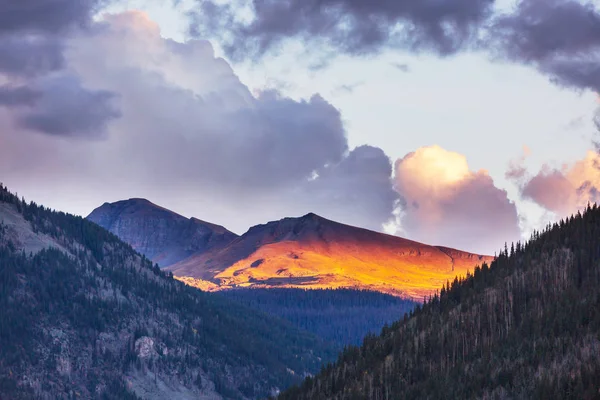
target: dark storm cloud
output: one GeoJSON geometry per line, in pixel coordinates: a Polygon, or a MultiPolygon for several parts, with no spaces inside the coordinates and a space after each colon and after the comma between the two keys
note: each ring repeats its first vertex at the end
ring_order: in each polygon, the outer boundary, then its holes
{"type": "Polygon", "coordinates": [[[10,107],[25,106],[29,106],[33,105],[40,95],[40,93],[26,86],[17,86],[5,85],[0,87],[0,106],[10,107]]]}
{"type": "Polygon", "coordinates": [[[231,1],[225,4],[209,0],[199,0],[199,9],[193,14],[192,33],[219,38],[228,55],[234,59],[255,58],[277,48],[287,38],[299,39],[321,50],[328,48],[337,53],[361,55],[379,52],[387,48],[395,48],[417,52],[428,51],[444,56],[469,48],[477,49],[515,62],[532,65],[559,85],[580,89],[600,90],[600,14],[597,7],[590,2],[582,0],[520,0],[509,13],[494,12],[493,0],[295,0],[271,0],[231,1]],[[251,11],[252,19],[239,19],[240,9],[251,11]]]}
{"type": "Polygon", "coordinates": [[[307,101],[296,101],[282,96],[273,90],[260,95],[252,109],[239,110],[227,116],[227,122],[223,120],[221,142],[211,142],[223,151],[218,156],[229,155],[228,159],[215,160],[215,155],[206,154],[207,159],[212,159],[211,165],[222,165],[223,178],[242,180],[246,183],[280,185],[289,181],[308,177],[314,170],[327,163],[338,162],[347,150],[347,141],[339,111],[319,95],[314,95],[307,101]]]}
{"type": "Polygon", "coordinates": [[[521,0],[513,12],[496,18],[489,33],[489,40],[487,44],[495,54],[517,62],[534,65],[558,84],[570,87],[600,91],[600,14],[598,8],[588,2],[573,0],[521,0]]]}
{"type": "Polygon", "coordinates": [[[400,196],[392,187],[391,181],[392,171],[392,162],[382,149],[365,145],[354,149],[338,163],[324,168],[318,172],[318,177],[306,183],[301,189],[304,197],[303,201],[307,204],[312,211],[330,218],[348,222],[373,230],[380,231],[383,224],[389,221],[395,208],[401,200],[400,196]]]}
{"type": "Polygon", "coordinates": [[[63,46],[60,40],[53,35],[45,36],[26,34],[14,34],[10,35],[0,35],[0,72],[12,77],[32,77],[40,75],[63,68],[65,64],[63,53],[63,46]]]}
{"type": "Polygon", "coordinates": [[[14,75],[30,75],[36,73],[42,73],[60,68],[64,65],[62,42],[63,36],[72,28],[85,26],[90,22],[92,14],[107,1],[101,0],[0,0],[0,71],[14,75]]]}
{"type": "Polygon", "coordinates": [[[0,88],[0,105],[13,108],[13,117],[21,127],[52,135],[67,136],[96,137],[104,132],[108,122],[120,115],[113,103],[114,93],[102,90],[89,90],[83,87],[75,74],[68,67],[65,57],[65,42],[74,32],[90,25],[92,16],[100,7],[108,2],[103,0],[0,0],[0,76],[12,81],[19,81],[21,86],[16,87],[6,86],[0,88]]]}
{"type": "MultiPolygon", "coordinates": [[[[114,100],[115,94],[107,91],[88,90],[82,86],[78,79],[70,75],[67,75],[46,80],[39,84],[39,91],[26,88],[22,88],[12,95],[21,95],[21,101],[35,100],[35,106],[19,114],[17,119],[20,126],[46,134],[61,136],[97,137],[104,132],[109,121],[120,116],[120,112],[114,107],[114,100]]],[[[3,98],[0,90],[0,104],[3,98]]]]}
{"type": "Polygon", "coordinates": [[[108,2],[103,0],[0,0],[0,33],[19,31],[29,31],[55,33],[62,31],[72,25],[81,25],[89,22],[92,14],[98,7],[108,2]]]}
{"type": "Polygon", "coordinates": [[[236,20],[236,15],[241,3],[218,4],[209,0],[199,0],[200,9],[193,14],[195,22],[192,26],[192,33],[220,36],[229,55],[234,58],[254,57],[262,55],[280,44],[283,39],[294,37],[310,42],[317,43],[324,41],[336,51],[359,55],[377,52],[387,47],[410,49],[416,51],[427,50],[443,55],[452,54],[465,47],[474,37],[480,24],[487,19],[493,5],[493,0],[333,0],[252,0],[254,19],[248,22],[236,20]]]}

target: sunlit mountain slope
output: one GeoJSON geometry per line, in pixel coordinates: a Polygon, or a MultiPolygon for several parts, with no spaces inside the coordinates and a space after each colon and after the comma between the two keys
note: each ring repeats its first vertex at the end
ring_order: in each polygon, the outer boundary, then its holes
{"type": "Polygon", "coordinates": [[[289,218],[254,227],[225,247],[194,255],[167,268],[183,281],[206,290],[215,290],[238,287],[247,287],[356,288],[369,289],[415,299],[420,299],[438,289],[447,281],[466,274],[484,261],[490,262],[492,257],[482,256],[448,248],[432,246],[331,221],[313,214],[309,214],[300,218],[289,218]]]}

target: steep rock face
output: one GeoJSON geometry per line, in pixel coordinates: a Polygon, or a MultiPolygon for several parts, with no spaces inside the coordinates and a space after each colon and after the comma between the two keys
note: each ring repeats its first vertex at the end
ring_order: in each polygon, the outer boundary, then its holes
{"type": "Polygon", "coordinates": [[[195,218],[188,219],[167,209],[158,206],[144,199],[130,199],[113,203],[106,203],[94,210],[87,218],[118,236],[122,240],[130,244],[133,248],[161,266],[165,267],[198,253],[217,248],[222,248],[238,236],[221,226],[205,222],[195,218]]]}
{"type": "Polygon", "coordinates": [[[204,289],[218,289],[238,287],[296,287],[317,289],[330,288],[362,288],[422,300],[424,296],[438,289],[447,281],[473,270],[476,265],[492,261],[492,257],[478,255],[442,247],[436,247],[331,221],[311,213],[299,218],[287,218],[251,228],[248,232],[234,240],[227,246],[190,257],[169,267],[175,275],[189,284],[193,277],[202,281],[204,289]],[[218,285],[211,288],[205,281],[210,281],[218,285]]]}

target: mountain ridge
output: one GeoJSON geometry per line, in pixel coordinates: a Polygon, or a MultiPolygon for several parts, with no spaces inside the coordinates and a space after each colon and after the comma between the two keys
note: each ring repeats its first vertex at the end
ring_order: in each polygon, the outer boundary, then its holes
{"type": "Polygon", "coordinates": [[[192,218],[188,219],[145,199],[134,198],[114,203],[106,203],[92,212],[88,219],[105,227],[185,283],[206,291],[216,291],[237,288],[294,288],[315,289],[346,288],[371,290],[420,301],[456,275],[463,276],[477,265],[491,261],[493,257],[480,255],[442,246],[432,246],[407,239],[333,221],[311,212],[299,217],[288,217],[251,227],[239,237],[221,226],[192,218]],[[198,222],[199,234],[186,225],[198,222]]]}
{"type": "Polygon", "coordinates": [[[313,213],[298,217],[290,217],[254,226],[222,248],[197,254],[167,267],[178,278],[206,290],[217,290],[240,287],[352,288],[368,289],[415,299],[421,299],[457,275],[463,275],[477,265],[493,259],[489,256],[483,256],[441,246],[432,246],[406,239],[332,221],[313,213]],[[419,279],[427,281],[421,289],[419,279]],[[408,273],[411,277],[403,278],[408,273]]]}

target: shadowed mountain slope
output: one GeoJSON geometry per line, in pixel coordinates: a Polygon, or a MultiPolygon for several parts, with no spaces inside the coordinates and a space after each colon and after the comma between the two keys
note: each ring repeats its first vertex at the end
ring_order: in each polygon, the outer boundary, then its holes
{"type": "Polygon", "coordinates": [[[189,219],[152,203],[144,199],[130,199],[113,203],[106,203],[94,210],[87,219],[99,225],[113,233],[151,260],[163,267],[167,266],[182,260],[194,254],[223,247],[237,237],[237,235],[220,226],[193,218],[189,219]]]}

